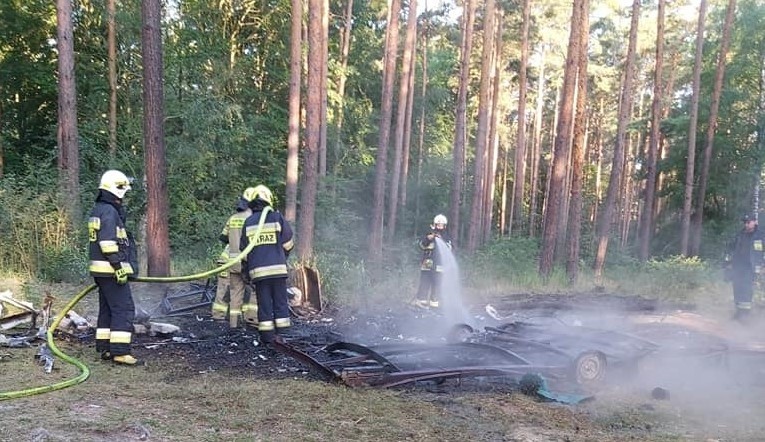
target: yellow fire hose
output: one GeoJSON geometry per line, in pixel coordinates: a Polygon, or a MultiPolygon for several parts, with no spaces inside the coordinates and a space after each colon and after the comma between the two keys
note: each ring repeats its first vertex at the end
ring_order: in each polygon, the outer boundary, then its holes
{"type": "MultiPolygon", "coordinates": [[[[25,397],[58,390],[82,383],[89,377],[90,373],[89,367],[79,360],[62,352],[56,345],[53,339],[53,332],[68,312],[84,297],[96,288],[96,284],[91,284],[74,296],[53,321],[46,333],[47,344],[52,353],[64,361],[77,367],[80,372],[76,377],[52,384],[21,390],[5,392],[0,392],[0,401],[25,397]]],[[[220,266],[201,273],[183,276],[171,277],[135,277],[130,281],[154,283],[186,282],[210,277],[228,269],[243,259],[256,245],[256,241],[251,241],[248,245],[239,255],[220,266]]],[[[267,206],[261,214],[255,234],[260,232],[264,224],[267,214],[271,209],[267,206]]]]}

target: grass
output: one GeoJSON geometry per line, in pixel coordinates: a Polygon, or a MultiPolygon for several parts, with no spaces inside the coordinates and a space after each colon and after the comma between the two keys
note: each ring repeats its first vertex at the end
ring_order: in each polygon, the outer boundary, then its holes
{"type": "MultiPolygon", "coordinates": [[[[92,370],[91,378],[80,385],[47,394],[0,402],[3,418],[0,424],[3,440],[90,441],[156,440],[163,441],[289,441],[363,440],[368,441],[425,441],[498,440],[617,440],[630,433],[630,429],[614,431],[612,421],[591,419],[587,407],[567,407],[545,404],[520,394],[500,395],[461,392],[457,386],[449,395],[422,392],[357,389],[298,379],[264,380],[215,373],[195,374],[176,374],[162,366],[135,368],[117,367],[97,361],[93,350],[71,345],[68,350],[88,363],[92,370]]],[[[61,366],[50,376],[32,362],[32,349],[14,350],[16,357],[2,364],[1,385],[19,388],[43,384],[72,374],[70,368],[61,366]]],[[[641,429],[640,440],[670,440],[661,431],[647,432],[641,429]]],[[[635,419],[654,419],[650,416],[640,415],[635,419]]]]}
{"type": "MultiPolygon", "coordinates": [[[[289,441],[362,440],[367,441],[538,440],[605,441],[632,440],[659,441],[689,440],[680,418],[665,406],[645,407],[645,398],[626,401],[605,397],[581,406],[562,406],[543,403],[519,394],[508,395],[462,391],[457,387],[444,394],[400,390],[354,389],[299,379],[269,380],[220,373],[179,373],[171,366],[153,365],[142,368],[117,367],[99,361],[91,348],[61,342],[62,350],[83,360],[92,370],[91,377],[82,384],[56,392],[0,402],[0,435],[2,440],[93,441],[151,440],[168,441],[289,441]]],[[[605,291],[625,295],[640,295],[670,301],[730,307],[730,286],[716,280],[712,269],[696,263],[673,262],[666,265],[624,266],[608,269],[608,279],[596,282],[586,270],[575,287],[567,286],[560,271],[550,281],[542,282],[528,263],[491,273],[501,278],[466,267],[464,295],[475,302],[492,302],[498,294],[588,292],[598,285],[605,285],[605,291]]],[[[356,272],[346,293],[324,293],[330,302],[342,307],[370,306],[413,297],[418,270],[399,270],[394,276],[372,284],[361,268],[345,268],[356,272]]],[[[0,384],[5,392],[44,385],[76,376],[76,369],[59,361],[53,373],[47,376],[34,360],[35,349],[0,349],[0,353],[11,353],[13,357],[0,359],[0,384]]],[[[46,293],[55,295],[54,312],[86,284],[50,284],[13,278],[0,279],[0,291],[11,290],[16,297],[38,304],[46,293]]],[[[184,260],[174,268],[176,274],[193,273],[209,266],[201,260],[184,260]]],[[[96,297],[90,295],[74,309],[93,311],[96,297]]],[[[329,269],[328,277],[340,282],[342,276],[329,269]]]]}

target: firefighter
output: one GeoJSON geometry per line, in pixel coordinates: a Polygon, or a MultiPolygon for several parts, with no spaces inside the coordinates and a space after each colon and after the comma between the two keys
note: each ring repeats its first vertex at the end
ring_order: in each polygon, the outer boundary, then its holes
{"type": "Polygon", "coordinates": [[[742,321],[748,317],[752,309],[753,285],[756,277],[762,270],[765,256],[764,255],[765,237],[758,227],[757,221],[754,216],[748,214],[742,217],[743,227],[729,244],[726,256],[726,277],[732,282],[735,308],[734,319],[742,321]]]}
{"type": "Polygon", "coordinates": [[[131,355],[131,345],[135,312],[135,306],[128,280],[129,276],[137,273],[136,251],[132,239],[125,228],[126,216],[123,199],[127,191],[131,189],[130,180],[123,172],[116,170],[108,170],[101,176],[97,199],[88,219],[89,249],[89,272],[93,277],[99,292],[99,310],[96,333],[96,350],[101,353],[102,359],[129,366],[138,365],[140,361],[131,355]]]}
{"type": "Polygon", "coordinates": [[[441,244],[448,249],[452,248],[451,238],[446,230],[448,221],[445,215],[438,213],[434,218],[429,232],[422,237],[417,243],[422,251],[422,258],[420,262],[420,279],[415,302],[417,306],[437,308],[440,306],[441,285],[442,275],[444,270],[442,252],[439,248],[441,244]],[[440,237],[440,242],[435,239],[440,237]]]}
{"type": "Polygon", "coordinates": [[[287,265],[287,258],[293,247],[293,233],[289,224],[278,211],[272,210],[267,213],[261,229],[258,233],[258,227],[263,210],[273,205],[273,197],[271,192],[266,186],[260,185],[255,188],[255,198],[248,204],[253,213],[245,222],[245,233],[241,239],[240,250],[244,250],[253,240],[256,244],[247,257],[245,263],[245,269],[250,280],[254,284],[258,306],[258,329],[261,341],[265,343],[271,343],[279,332],[284,332],[291,324],[286,283],[288,274],[287,265]]]}
{"type": "MultiPolygon", "coordinates": [[[[241,272],[241,263],[236,263],[226,271],[219,274],[216,298],[212,307],[212,317],[216,320],[224,320],[227,310],[229,314],[229,328],[237,328],[239,320],[242,316],[246,324],[257,325],[257,304],[249,302],[251,297],[246,289],[246,284],[241,272]],[[229,301],[228,306],[223,298],[229,291],[229,301]]],[[[227,221],[219,237],[225,245],[224,251],[219,258],[218,262],[222,264],[239,255],[239,248],[244,222],[252,213],[248,205],[254,197],[254,187],[246,188],[236,205],[236,212],[227,221]]]]}
{"type": "MultiPolygon", "coordinates": [[[[212,305],[212,312],[211,316],[214,321],[225,321],[229,306],[225,298],[230,289],[229,271],[222,271],[217,276],[216,295],[212,305]]],[[[226,244],[216,260],[216,264],[219,266],[225,264],[229,258],[229,249],[228,244],[226,244]]]]}

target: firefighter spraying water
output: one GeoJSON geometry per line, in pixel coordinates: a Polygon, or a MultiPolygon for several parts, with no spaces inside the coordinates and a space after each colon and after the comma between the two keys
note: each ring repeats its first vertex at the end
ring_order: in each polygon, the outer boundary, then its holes
{"type": "Polygon", "coordinates": [[[420,280],[415,302],[417,306],[427,308],[440,308],[440,294],[442,286],[442,278],[444,270],[441,260],[442,254],[438,253],[439,249],[451,249],[452,245],[451,238],[446,229],[447,223],[448,222],[446,216],[440,214],[435,216],[429,231],[419,240],[418,244],[422,252],[422,257],[420,263],[420,280]],[[436,238],[440,239],[440,244],[436,244],[436,238]]]}
{"type": "Polygon", "coordinates": [[[451,324],[468,322],[469,317],[462,303],[458,265],[453,253],[451,237],[447,230],[448,221],[445,215],[439,214],[434,217],[429,231],[417,243],[422,251],[422,257],[420,263],[420,280],[415,302],[418,307],[440,310],[444,314],[451,324]]]}

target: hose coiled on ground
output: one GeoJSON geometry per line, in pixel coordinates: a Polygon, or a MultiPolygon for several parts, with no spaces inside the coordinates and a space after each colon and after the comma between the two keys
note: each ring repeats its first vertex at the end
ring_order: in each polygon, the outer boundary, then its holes
{"type": "MultiPolygon", "coordinates": [[[[0,392],[0,401],[25,397],[63,389],[83,382],[90,376],[90,370],[86,364],[79,360],[62,352],[56,345],[53,338],[53,332],[65,316],[79,301],[96,288],[96,284],[91,284],[75,295],[55,318],[46,332],[46,341],[52,353],[64,361],[75,366],[80,371],[76,377],[52,384],[15,391],[0,392]]],[[[220,266],[204,272],[190,275],[170,277],[132,277],[130,281],[150,283],[161,283],[184,282],[208,278],[230,268],[243,259],[256,245],[256,241],[251,241],[248,245],[239,255],[220,266]]],[[[272,208],[266,207],[261,213],[255,234],[259,234],[264,224],[267,214],[272,208]]]]}

